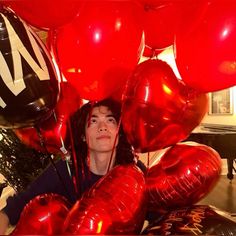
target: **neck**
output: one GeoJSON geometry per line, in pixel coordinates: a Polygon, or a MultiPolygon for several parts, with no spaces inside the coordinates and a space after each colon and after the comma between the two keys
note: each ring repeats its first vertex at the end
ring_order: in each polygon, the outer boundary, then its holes
{"type": "Polygon", "coordinates": [[[89,155],[90,155],[88,159],[89,161],[88,165],[91,172],[98,175],[105,175],[108,171],[108,166],[111,158],[112,158],[111,162],[110,167],[110,169],[114,166],[115,162],[115,156],[116,152],[114,149],[113,156],[112,153],[113,152],[107,152],[95,153],[92,151],[90,151],[89,155]],[[112,155],[112,157],[110,156],[112,155]]]}

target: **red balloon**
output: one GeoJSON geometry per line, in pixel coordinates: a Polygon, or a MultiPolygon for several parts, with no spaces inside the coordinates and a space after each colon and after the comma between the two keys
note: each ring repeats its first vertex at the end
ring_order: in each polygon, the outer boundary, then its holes
{"type": "Polygon", "coordinates": [[[208,106],[208,98],[206,94],[199,94],[194,90],[186,86],[180,81],[176,77],[170,66],[165,62],[158,60],[147,60],[137,66],[129,81],[126,94],[123,101],[122,119],[123,127],[129,141],[137,152],[148,152],[158,150],[174,144],[187,138],[187,137],[195,127],[199,125],[207,110],[208,106]]]}
{"type": "Polygon", "coordinates": [[[56,106],[55,113],[53,113],[51,117],[37,125],[38,131],[35,127],[16,129],[15,128],[14,132],[23,143],[41,152],[46,153],[44,152],[54,153],[54,154],[63,152],[65,150],[63,149],[67,130],[67,121],[70,115],[76,111],[81,105],[81,100],[78,94],[76,93],[71,85],[66,82],[61,82],[61,91],[59,100],[56,106]]]}
{"type": "Polygon", "coordinates": [[[143,46],[142,28],[139,23],[140,14],[139,13],[140,8],[131,1],[87,1],[86,4],[74,21],[61,28],[56,32],[50,34],[51,39],[49,40],[53,53],[57,58],[62,72],[65,77],[78,91],[82,98],[90,100],[100,100],[111,95],[124,84],[129,74],[137,64],[141,55],[143,46]]]}
{"type": "Polygon", "coordinates": [[[175,50],[175,54],[177,66],[183,80],[190,86],[204,92],[210,92],[219,90],[236,85],[236,69],[235,65],[236,57],[235,53],[236,47],[235,43],[236,39],[236,1],[225,1],[224,3],[221,1],[207,1],[208,5],[205,11],[197,21],[194,21],[176,35],[175,50]]]}
{"type": "Polygon", "coordinates": [[[117,166],[113,169],[90,189],[88,193],[83,196],[81,200],[74,205],[67,217],[65,223],[65,229],[64,233],[69,234],[124,234],[138,234],[141,230],[144,220],[146,211],[145,210],[145,197],[144,193],[145,189],[145,183],[144,176],[141,170],[134,165],[128,165],[124,166],[117,166]]]}
{"type": "Polygon", "coordinates": [[[54,1],[42,0],[2,0],[1,3],[11,8],[18,15],[23,19],[33,26],[39,28],[43,29],[56,28],[72,20],[77,14],[82,4],[83,0],[58,0],[54,1]]]}
{"type": "Polygon", "coordinates": [[[146,185],[149,208],[152,210],[163,208],[168,209],[191,205],[197,202],[209,193],[215,185],[220,175],[221,169],[221,159],[218,153],[210,147],[200,144],[195,143],[194,145],[181,143],[174,146],[167,150],[158,163],[150,168],[148,171],[146,179],[146,185]]]}
{"type": "Polygon", "coordinates": [[[24,208],[19,221],[15,229],[12,234],[15,235],[56,235],[61,233],[62,229],[63,223],[69,211],[70,206],[67,200],[62,196],[55,194],[44,194],[36,197],[29,202],[24,208]]]}
{"type": "Polygon", "coordinates": [[[202,8],[202,1],[198,0],[199,1],[191,1],[191,4],[186,4],[186,1],[166,0],[140,0],[143,5],[144,9],[143,23],[144,25],[145,41],[146,45],[154,49],[161,49],[169,46],[173,44],[175,36],[177,32],[185,22],[192,18],[196,17],[202,8]]]}

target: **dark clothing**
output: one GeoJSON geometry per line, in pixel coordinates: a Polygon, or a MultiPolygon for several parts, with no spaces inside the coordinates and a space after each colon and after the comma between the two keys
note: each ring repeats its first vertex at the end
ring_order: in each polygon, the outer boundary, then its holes
{"type": "MultiPolygon", "coordinates": [[[[20,217],[20,215],[25,205],[32,199],[38,195],[48,193],[55,193],[63,196],[67,198],[71,204],[74,204],[78,197],[76,194],[71,176],[70,175],[65,161],[61,160],[55,164],[58,171],[62,179],[60,179],[54,167],[51,165],[33,182],[29,185],[25,192],[18,193],[18,194],[8,198],[6,207],[3,210],[9,218],[10,224],[16,225],[20,217]]],[[[83,176],[82,175],[82,171],[80,171],[79,179],[81,180],[82,177],[84,177],[80,185],[80,195],[86,191],[96,182],[103,176],[97,175],[91,172],[85,164],[83,176]]],[[[141,170],[145,172],[146,168],[144,164],[138,160],[137,165],[141,170]]]]}

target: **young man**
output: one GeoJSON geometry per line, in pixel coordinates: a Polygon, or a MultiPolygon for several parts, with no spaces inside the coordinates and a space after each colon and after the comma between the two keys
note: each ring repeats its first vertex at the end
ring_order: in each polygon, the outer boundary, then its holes
{"type": "MultiPolygon", "coordinates": [[[[20,217],[22,211],[29,201],[38,195],[46,193],[56,193],[64,196],[73,204],[86,191],[113,167],[118,164],[126,164],[136,162],[132,150],[131,146],[128,142],[122,128],[119,124],[121,108],[120,105],[112,100],[107,99],[99,102],[87,103],[70,118],[72,130],[71,131],[71,150],[76,159],[76,163],[78,179],[77,183],[78,192],[75,191],[75,186],[66,165],[65,161],[61,160],[55,164],[58,172],[60,173],[61,179],[58,175],[52,165],[47,168],[25,191],[7,199],[7,205],[0,213],[0,234],[4,234],[9,224],[16,225],[20,217]]],[[[137,165],[145,172],[145,166],[137,160],[137,165]]]]}

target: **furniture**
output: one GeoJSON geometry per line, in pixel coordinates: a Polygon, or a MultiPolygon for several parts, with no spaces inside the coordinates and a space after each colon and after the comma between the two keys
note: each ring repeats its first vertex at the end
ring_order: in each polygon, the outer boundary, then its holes
{"type": "Polygon", "coordinates": [[[217,151],[220,154],[221,158],[225,158],[227,159],[227,163],[228,171],[227,176],[229,180],[232,180],[234,176],[232,172],[236,172],[236,170],[234,166],[235,163],[236,165],[236,132],[235,127],[222,126],[208,127],[203,126],[191,133],[189,137],[188,137],[186,141],[193,141],[207,145],[211,147],[217,151]]]}

